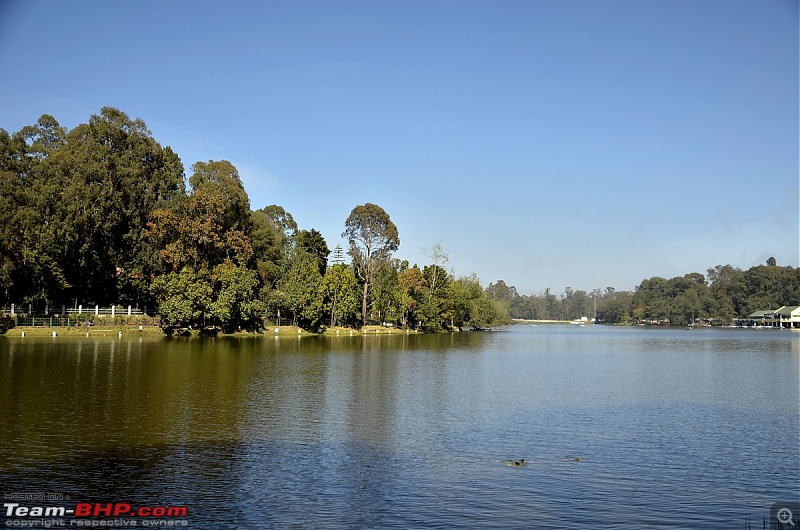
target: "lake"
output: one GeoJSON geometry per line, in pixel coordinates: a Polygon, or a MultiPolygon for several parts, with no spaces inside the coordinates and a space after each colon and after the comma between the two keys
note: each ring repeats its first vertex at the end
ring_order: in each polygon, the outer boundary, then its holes
{"type": "MultiPolygon", "coordinates": [[[[757,529],[773,503],[800,500],[800,332],[701,328],[693,330],[628,327],[539,325],[476,333],[285,338],[0,337],[0,482],[3,494],[55,493],[55,505],[74,506],[76,502],[122,503],[187,507],[190,528],[744,528],[748,517],[757,529]],[[502,460],[528,459],[528,466],[507,466],[502,460]]],[[[9,516],[6,525],[20,525],[21,517],[9,516]]]]}

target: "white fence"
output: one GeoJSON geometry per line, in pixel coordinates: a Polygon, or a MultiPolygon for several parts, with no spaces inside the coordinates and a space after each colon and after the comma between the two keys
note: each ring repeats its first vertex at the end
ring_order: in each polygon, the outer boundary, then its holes
{"type": "Polygon", "coordinates": [[[48,305],[40,306],[34,306],[33,304],[21,305],[12,304],[7,307],[0,308],[0,313],[4,313],[13,316],[21,315],[28,316],[48,316],[91,315],[129,316],[140,315],[148,315],[147,308],[140,309],[130,306],[114,306],[102,308],[97,305],[91,306],[78,305],[77,308],[68,308],[63,305],[60,307],[52,307],[48,305]]]}

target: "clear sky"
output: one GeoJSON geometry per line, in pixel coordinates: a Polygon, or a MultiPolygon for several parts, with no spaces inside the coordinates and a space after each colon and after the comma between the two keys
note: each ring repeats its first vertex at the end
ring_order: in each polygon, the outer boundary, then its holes
{"type": "Polygon", "coordinates": [[[384,207],[398,227],[402,244],[396,256],[421,265],[427,262],[421,249],[441,241],[456,275],[476,273],[485,284],[502,279],[522,293],[613,287],[628,290],[650,276],[672,277],[727,263],[746,269],[774,256],[780,265],[799,266],[798,97],[798,0],[767,0],[285,1],[0,1],[0,127],[13,133],[47,112],[70,129],[110,105],[146,122],[157,141],[177,151],[189,175],[194,161],[228,159],[239,169],[254,209],[277,203],[292,213],[301,228],[317,228],[332,248],[341,241],[344,222],[353,207],[370,201],[384,207]]]}

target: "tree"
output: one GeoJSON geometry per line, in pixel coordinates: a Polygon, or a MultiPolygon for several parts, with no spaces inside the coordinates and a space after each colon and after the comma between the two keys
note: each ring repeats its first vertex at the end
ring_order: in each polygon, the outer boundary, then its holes
{"type": "Polygon", "coordinates": [[[232,163],[226,160],[216,161],[210,160],[206,162],[197,162],[192,167],[193,173],[188,182],[195,193],[204,190],[220,198],[225,207],[217,221],[221,226],[223,231],[231,229],[238,230],[246,234],[250,232],[251,226],[250,207],[249,198],[245,190],[237,169],[232,163]]]}
{"type": "Polygon", "coordinates": [[[350,267],[344,264],[335,264],[328,268],[322,282],[322,290],[324,298],[325,309],[330,312],[331,326],[346,324],[357,315],[359,304],[359,292],[357,280],[350,267]]]}
{"type": "Polygon", "coordinates": [[[448,290],[453,280],[451,276],[440,266],[434,264],[425,266],[422,271],[427,287],[423,289],[424,297],[418,315],[422,327],[427,330],[439,330],[448,326],[447,322],[452,321],[453,317],[447,304],[448,290]]]}
{"type": "Polygon", "coordinates": [[[311,325],[317,323],[322,316],[323,306],[323,293],[320,287],[322,283],[322,278],[319,273],[318,265],[314,257],[302,251],[293,256],[288,270],[281,280],[278,287],[281,299],[293,316],[293,324],[311,325]]]}
{"type": "Polygon", "coordinates": [[[451,317],[451,324],[461,329],[465,324],[470,323],[478,317],[479,307],[479,299],[486,298],[484,291],[477,276],[473,274],[470,276],[464,276],[448,283],[446,297],[446,304],[451,317]]]}
{"type": "Polygon", "coordinates": [[[154,279],[151,289],[159,304],[159,314],[162,320],[161,327],[170,334],[174,328],[186,328],[203,324],[205,316],[209,313],[210,309],[212,292],[211,282],[205,277],[188,267],[185,267],[178,272],[162,275],[154,279]]]}
{"type": "Polygon", "coordinates": [[[475,300],[470,322],[474,328],[479,329],[490,327],[496,323],[504,323],[510,321],[508,314],[505,310],[505,306],[497,301],[490,299],[486,296],[482,296],[475,300]]]}
{"type": "Polygon", "coordinates": [[[362,322],[366,324],[368,316],[368,295],[374,279],[376,264],[382,260],[388,260],[392,253],[398,248],[400,243],[397,228],[388,215],[380,206],[370,203],[355,207],[345,222],[345,230],[342,235],[348,240],[350,247],[349,254],[353,259],[354,268],[363,285],[362,290],[362,322]]]}
{"type": "Polygon", "coordinates": [[[344,264],[344,259],[343,255],[344,255],[341,245],[337,244],[333,251],[332,255],[331,260],[334,264],[344,264]]]}
{"type": "Polygon", "coordinates": [[[440,243],[436,243],[429,249],[421,249],[431,262],[431,267],[424,267],[424,270],[430,291],[431,296],[436,296],[438,287],[441,287],[441,283],[447,280],[448,274],[443,267],[450,259],[440,243]]]}
{"type": "Polygon", "coordinates": [[[249,239],[243,232],[230,228],[226,229],[224,225],[226,209],[223,197],[210,187],[202,187],[195,190],[190,196],[174,201],[170,206],[155,210],[147,231],[159,245],[161,257],[172,270],[176,271],[186,266],[196,271],[202,270],[211,271],[218,265],[228,260],[244,265],[251,259],[253,252],[249,239]]]}
{"type": "Polygon", "coordinates": [[[398,284],[400,289],[399,304],[404,313],[403,320],[403,325],[410,325],[417,320],[416,314],[416,309],[422,302],[427,284],[425,277],[418,267],[414,266],[403,271],[398,274],[398,284]]]}
{"type": "Polygon", "coordinates": [[[607,294],[599,301],[597,309],[597,320],[601,322],[609,324],[628,323],[631,319],[631,297],[631,293],[623,291],[607,290],[607,294]]]}
{"type": "Polygon", "coordinates": [[[561,312],[561,304],[556,295],[552,293],[551,289],[549,287],[544,290],[544,314],[546,319],[556,319],[560,318],[561,312]]]}
{"type": "Polygon", "coordinates": [[[376,265],[370,298],[372,313],[377,312],[377,317],[380,322],[385,322],[389,319],[388,315],[395,314],[396,310],[400,308],[400,288],[398,282],[398,265],[397,260],[379,260],[376,265]]]}
{"type": "Polygon", "coordinates": [[[664,278],[658,277],[653,277],[643,281],[637,287],[633,298],[634,310],[634,317],[640,320],[647,320],[659,322],[669,320],[670,308],[670,288],[669,281],[664,278]]]}
{"type": "Polygon", "coordinates": [[[258,297],[259,282],[257,272],[242,265],[236,266],[229,261],[217,267],[214,274],[215,300],[210,304],[211,316],[223,323],[223,329],[228,331],[237,326],[256,327],[261,316],[265,310],[265,304],[258,297]]]}
{"type": "Polygon", "coordinates": [[[270,205],[260,210],[271,219],[282,235],[282,244],[286,250],[293,245],[298,228],[297,224],[293,218],[293,216],[282,207],[277,205],[270,205]]]}
{"type": "Polygon", "coordinates": [[[249,236],[252,245],[254,265],[260,276],[262,283],[270,288],[275,288],[285,267],[287,248],[284,244],[284,232],[275,223],[266,212],[262,210],[250,211],[251,221],[251,230],[249,236]]]}
{"type": "MultiPolygon", "coordinates": [[[[190,195],[179,198],[166,207],[155,210],[148,232],[158,246],[167,270],[154,281],[153,291],[160,303],[159,312],[162,317],[162,326],[168,331],[175,326],[196,325],[219,324],[226,331],[240,325],[256,326],[265,306],[258,298],[259,282],[257,271],[247,268],[254,253],[247,234],[235,227],[242,226],[241,220],[232,217],[226,201],[230,199],[228,185],[235,187],[235,180],[224,185],[219,183],[230,177],[217,175],[217,180],[195,181],[195,186],[190,195]],[[195,285],[185,289],[188,279],[195,285]]],[[[223,167],[233,167],[226,163],[223,167]]]]}
{"type": "Polygon", "coordinates": [[[486,289],[486,293],[490,299],[504,301],[509,304],[514,297],[518,294],[514,286],[509,286],[502,280],[498,280],[495,284],[491,283],[489,285],[486,289]]]}
{"type": "Polygon", "coordinates": [[[328,258],[330,251],[324,238],[321,233],[314,229],[309,230],[302,230],[297,233],[296,238],[296,246],[299,251],[303,251],[313,256],[317,262],[319,269],[320,275],[324,276],[326,271],[328,258]]]}
{"type": "Polygon", "coordinates": [[[575,291],[569,287],[566,287],[564,292],[565,296],[562,304],[565,311],[565,318],[568,320],[575,319],[586,316],[591,313],[591,299],[588,297],[586,292],[582,290],[575,291]]]}
{"type": "Polygon", "coordinates": [[[499,280],[494,284],[490,283],[485,290],[486,296],[500,307],[503,314],[509,314],[509,310],[512,302],[518,295],[515,286],[508,286],[503,280],[499,280]]]}

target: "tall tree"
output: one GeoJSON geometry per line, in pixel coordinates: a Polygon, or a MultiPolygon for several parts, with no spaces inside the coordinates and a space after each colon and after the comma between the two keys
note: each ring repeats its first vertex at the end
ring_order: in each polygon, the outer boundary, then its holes
{"type": "Polygon", "coordinates": [[[368,297],[376,269],[377,264],[382,260],[388,260],[391,255],[399,246],[399,237],[397,228],[383,208],[370,202],[354,208],[345,223],[346,229],[341,236],[348,239],[350,247],[348,254],[353,258],[354,269],[363,284],[362,291],[362,322],[366,324],[368,316],[368,297]]]}
{"type": "Polygon", "coordinates": [[[280,207],[275,205],[251,212],[251,230],[249,234],[253,249],[255,266],[261,277],[262,282],[268,289],[274,289],[280,280],[283,273],[288,269],[287,260],[292,251],[292,243],[296,226],[291,215],[280,207]],[[289,226],[283,224],[291,222],[289,226]]]}
{"type": "Polygon", "coordinates": [[[149,226],[149,233],[157,244],[167,270],[153,282],[152,292],[159,302],[165,330],[193,325],[221,324],[224,330],[237,325],[252,323],[263,312],[264,306],[257,298],[259,284],[257,272],[246,267],[254,254],[249,239],[244,232],[225,225],[231,222],[226,205],[227,196],[220,187],[213,185],[202,185],[195,188],[189,196],[184,196],[167,207],[157,209],[149,226]],[[184,288],[189,282],[196,286],[189,289],[184,288]]]}
{"type": "Polygon", "coordinates": [[[299,251],[303,251],[313,256],[316,260],[318,264],[320,275],[324,276],[326,271],[328,259],[330,251],[324,238],[320,232],[314,229],[309,230],[302,230],[297,233],[296,240],[296,246],[299,251]]]}
{"type": "Polygon", "coordinates": [[[449,261],[449,257],[439,241],[429,249],[422,249],[424,254],[431,262],[431,266],[424,269],[431,296],[436,296],[442,283],[446,281],[448,275],[443,266],[449,261]]]}
{"type": "Polygon", "coordinates": [[[216,161],[210,160],[206,162],[197,162],[192,167],[193,173],[189,179],[190,186],[195,193],[201,190],[205,190],[220,198],[225,206],[222,216],[218,220],[223,230],[233,229],[248,234],[251,228],[250,207],[249,199],[242,182],[237,169],[232,163],[226,160],[216,161]]]}
{"type": "Polygon", "coordinates": [[[282,234],[282,243],[287,251],[294,243],[294,239],[298,230],[298,226],[292,215],[279,205],[270,205],[260,210],[272,220],[275,225],[282,234]]]}

